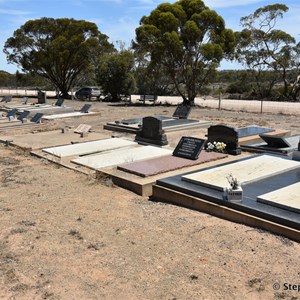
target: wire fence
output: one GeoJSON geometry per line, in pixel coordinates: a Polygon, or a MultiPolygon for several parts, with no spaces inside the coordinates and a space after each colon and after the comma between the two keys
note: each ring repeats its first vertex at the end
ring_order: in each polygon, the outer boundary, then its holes
{"type": "MultiPolygon", "coordinates": [[[[205,97],[197,97],[195,100],[195,104],[201,107],[222,110],[241,111],[245,112],[264,113],[280,114],[295,115],[300,115],[300,102],[279,102],[275,101],[255,100],[246,100],[222,99],[222,97],[217,98],[205,97]]],[[[36,87],[32,88],[14,88],[0,87],[0,96],[25,97],[37,97],[38,93],[38,89],[36,87]]],[[[182,103],[182,98],[175,96],[158,96],[157,103],[173,105],[177,105],[182,103]]],[[[140,103],[140,95],[131,95],[131,103],[140,103]]],[[[56,91],[45,91],[47,97],[56,97],[56,91]]],[[[74,91],[72,90],[70,95],[74,95],[74,91]]]]}

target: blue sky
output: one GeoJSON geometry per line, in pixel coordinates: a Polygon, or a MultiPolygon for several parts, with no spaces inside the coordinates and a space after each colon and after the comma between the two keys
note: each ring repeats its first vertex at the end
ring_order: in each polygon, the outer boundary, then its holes
{"type": "MultiPolygon", "coordinates": [[[[5,54],[3,52],[3,47],[6,40],[14,34],[12,33],[27,21],[44,17],[60,18],[64,17],[68,18],[81,19],[96,23],[100,31],[109,37],[110,42],[123,41],[128,47],[131,41],[135,36],[135,28],[137,27],[142,16],[147,15],[162,2],[176,2],[174,1],[142,0],[0,0],[0,64],[0,69],[13,73],[17,70],[17,66],[7,63],[5,54]]],[[[277,1],[243,0],[204,0],[205,4],[212,9],[216,10],[224,19],[226,23],[226,27],[236,31],[242,29],[240,26],[240,18],[254,12],[257,8],[276,3],[286,4],[289,8],[289,12],[285,14],[283,19],[278,22],[278,27],[292,35],[299,41],[300,35],[300,5],[299,0],[277,1]]],[[[222,68],[232,68],[236,66],[223,62],[222,68]]]]}

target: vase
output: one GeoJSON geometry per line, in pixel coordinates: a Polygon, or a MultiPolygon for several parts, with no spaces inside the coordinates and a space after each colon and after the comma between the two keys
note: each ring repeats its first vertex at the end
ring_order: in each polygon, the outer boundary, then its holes
{"type": "Polygon", "coordinates": [[[241,186],[236,187],[238,188],[232,189],[231,187],[226,189],[225,193],[225,197],[228,202],[238,203],[242,202],[243,198],[243,190],[241,186]]]}

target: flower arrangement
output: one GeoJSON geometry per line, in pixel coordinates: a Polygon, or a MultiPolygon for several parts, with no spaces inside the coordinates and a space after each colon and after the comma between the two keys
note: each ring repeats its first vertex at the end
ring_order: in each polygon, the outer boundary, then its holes
{"type": "Polygon", "coordinates": [[[234,190],[235,190],[239,188],[239,186],[240,186],[238,181],[236,177],[235,179],[232,174],[230,174],[227,176],[226,177],[233,191],[234,190]]]}
{"type": "Polygon", "coordinates": [[[226,147],[226,144],[222,142],[216,142],[214,141],[213,143],[209,142],[207,143],[206,150],[209,152],[218,152],[223,153],[226,147]]]}

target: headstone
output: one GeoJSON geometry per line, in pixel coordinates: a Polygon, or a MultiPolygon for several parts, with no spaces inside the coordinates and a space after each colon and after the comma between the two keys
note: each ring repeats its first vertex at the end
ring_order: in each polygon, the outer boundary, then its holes
{"type": "Polygon", "coordinates": [[[23,97],[22,102],[21,103],[25,105],[26,105],[28,101],[28,97],[23,97]]]}
{"type": "Polygon", "coordinates": [[[91,128],[91,126],[86,124],[80,124],[74,131],[74,133],[80,133],[78,134],[85,133],[89,132],[89,131],[91,128]]]}
{"type": "Polygon", "coordinates": [[[136,141],[146,143],[153,144],[161,146],[169,144],[168,143],[167,138],[162,127],[162,119],[159,117],[154,117],[148,116],[150,117],[144,117],[142,123],[142,127],[137,133],[135,139],[136,141]]]}
{"type": "Polygon", "coordinates": [[[198,159],[200,153],[204,146],[206,142],[206,140],[197,138],[189,137],[181,137],[181,138],[173,153],[174,156],[185,158],[189,159],[194,160],[198,159]]]}
{"type": "Polygon", "coordinates": [[[12,96],[4,96],[1,101],[2,102],[8,103],[9,102],[12,100],[12,96]]]}
{"type": "Polygon", "coordinates": [[[226,144],[225,152],[229,154],[236,155],[237,155],[241,154],[241,150],[238,145],[238,135],[237,131],[233,128],[228,126],[222,125],[213,125],[208,128],[207,142],[213,143],[214,142],[222,142],[226,144]]]}
{"type": "Polygon", "coordinates": [[[23,122],[24,120],[25,119],[29,116],[30,112],[31,111],[23,111],[18,117],[17,119],[23,122]]]}
{"type": "Polygon", "coordinates": [[[182,105],[178,105],[173,115],[174,118],[185,119],[187,119],[189,114],[190,114],[191,110],[192,107],[190,105],[186,105],[180,104],[182,105]]]}
{"type": "Polygon", "coordinates": [[[87,104],[83,105],[83,106],[80,111],[82,113],[88,113],[89,109],[91,108],[91,104],[87,104]]]}
{"type": "Polygon", "coordinates": [[[38,104],[43,104],[47,103],[46,93],[41,91],[40,89],[38,92],[38,104]]]}
{"type": "Polygon", "coordinates": [[[60,106],[60,108],[63,104],[64,103],[64,99],[62,98],[58,98],[55,104],[55,106],[60,106]]]}
{"type": "Polygon", "coordinates": [[[14,109],[10,110],[7,114],[7,116],[9,120],[13,120],[14,119],[17,112],[17,109],[14,109]]]}
{"type": "Polygon", "coordinates": [[[277,136],[273,136],[262,134],[260,135],[259,135],[268,145],[268,147],[275,148],[280,148],[291,147],[291,145],[282,137],[277,136]]]}
{"type": "Polygon", "coordinates": [[[298,161],[300,161],[300,138],[299,140],[298,147],[297,149],[299,150],[293,151],[292,155],[292,159],[298,161]]]}
{"type": "Polygon", "coordinates": [[[36,123],[40,123],[41,121],[41,119],[43,115],[43,113],[36,113],[30,121],[36,123]]]}

